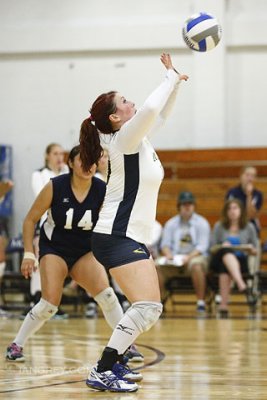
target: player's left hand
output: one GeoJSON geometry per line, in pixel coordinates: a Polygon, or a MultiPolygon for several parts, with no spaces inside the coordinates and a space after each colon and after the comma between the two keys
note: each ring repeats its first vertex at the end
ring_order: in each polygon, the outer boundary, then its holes
{"type": "Polygon", "coordinates": [[[180,82],[182,80],[188,81],[187,80],[190,78],[185,74],[180,74],[174,67],[172,63],[172,61],[171,57],[169,53],[162,53],[160,58],[161,60],[161,61],[166,68],[167,69],[172,69],[176,72],[178,73],[180,82]]]}

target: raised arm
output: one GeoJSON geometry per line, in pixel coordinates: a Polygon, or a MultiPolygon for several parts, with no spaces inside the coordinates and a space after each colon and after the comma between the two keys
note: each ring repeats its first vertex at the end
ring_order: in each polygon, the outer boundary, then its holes
{"type": "Polygon", "coordinates": [[[130,120],[123,125],[117,135],[115,136],[114,143],[120,151],[126,154],[129,154],[137,151],[142,140],[150,131],[161,113],[167,113],[170,104],[167,105],[169,99],[173,104],[176,97],[170,98],[177,85],[181,80],[186,80],[188,79],[187,75],[180,75],[173,67],[170,55],[164,53],[161,57],[161,61],[167,70],[165,78],[161,85],[151,93],[143,105],[130,120]]]}

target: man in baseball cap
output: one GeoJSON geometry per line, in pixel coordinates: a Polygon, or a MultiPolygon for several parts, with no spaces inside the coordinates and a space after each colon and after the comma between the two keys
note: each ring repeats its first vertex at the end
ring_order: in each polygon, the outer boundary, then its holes
{"type": "MultiPolygon", "coordinates": [[[[206,270],[207,272],[207,259],[210,237],[210,226],[207,219],[195,212],[195,207],[196,201],[194,195],[189,191],[183,191],[179,193],[177,200],[177,206],[179,214],[167,221],[164,227],[161,244],[161,252],[171,264],[178,254],[180,262],[191,276],[197,299],[197,312],[205,312],[206,270]]],[[[168,268],[163,268],[159,270],[161,277],[160,281],[167,282],[167,280],[178,275],[178,270],[177,266],[168,266],[168,268]]]]}
{"type": "Polygon", "coordinates": [[[178,206],[182,204],[188,203],[193,204],[195,204],[195,198],[193,194],[191,192],[187,191],[182,191],[178,196],[177,202],[178,206]]]}

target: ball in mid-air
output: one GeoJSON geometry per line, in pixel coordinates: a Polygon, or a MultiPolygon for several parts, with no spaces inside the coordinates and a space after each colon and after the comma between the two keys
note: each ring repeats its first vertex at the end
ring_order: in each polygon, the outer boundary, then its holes
{"type": "Polygon", "coordinates": [[[201,52],[205,52],[212,49],[217,46],[221,38],[222,30],[220,25],[215,17],[210,14],[203,12],[190,16],[185,22],[182,30],[183,38],[186,44],[190,49],[201,52]]]}

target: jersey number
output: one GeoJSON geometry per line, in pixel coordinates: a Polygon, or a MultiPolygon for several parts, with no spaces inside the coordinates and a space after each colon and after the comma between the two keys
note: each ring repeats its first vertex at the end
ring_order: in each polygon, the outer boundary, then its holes
{"type": "MultiPolygon", "coordinates": [[[[92,215],[91,210],[86,210],[83,216],[79,222],[78,222],[77,226],[82,228],[84,230],[91,230],[92,228],[93,223],[92,222],[92,215]]],[[[72,229],[72,225],[74,209],[72,208],[70,208],[66,213],[66,222],[64,228],[67,229],[72,229]]]]}

